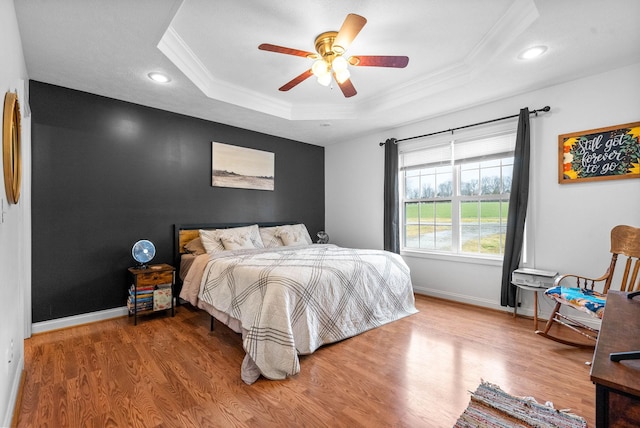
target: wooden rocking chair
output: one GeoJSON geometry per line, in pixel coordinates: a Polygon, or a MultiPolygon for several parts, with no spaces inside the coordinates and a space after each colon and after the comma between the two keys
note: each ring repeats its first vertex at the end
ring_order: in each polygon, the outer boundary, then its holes
{"type": "Polygon", "coordinates": [[[563,304],[580,311],[588,313],[596,318],[601,319],[604,313],[607,294],[611,286],[617,261],[626,258],[625,266],[620,288],[621,292],[630,292],[640,290],[640,228],[623,225],[618,225],[611,230],[611,250],[612,256],[610,264],[605,274],[598,278],[590,278],[573,274],[562,275],[555,280],[553,287],[546,290],[545,295],[557,303],[544,329],[536,331],[536,333],[554,341],[568,345],[585,348],[591,348],[595,347],[598,331],[559,312],[563,304]],[[549,333],[552,326],[557,323],[568,328],[575,332],[589,340],[580,342],[553,335],[549,333]],[[575,278],[576,286],[561,286],[560,283],[567,278],[575,278]],[[600,284],[603,284],[601,291],[596,290],[600,284]]]}

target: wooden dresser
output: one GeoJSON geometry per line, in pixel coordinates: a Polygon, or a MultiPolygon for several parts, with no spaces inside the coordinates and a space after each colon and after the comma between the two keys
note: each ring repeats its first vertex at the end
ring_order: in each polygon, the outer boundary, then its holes
{"type": "Polygon", "coordinates": [[[596,387],[596,428],[613,427],[640,427],[640,360],[625,360],[618,362],[610,361],[610,353],[619,352],[640,351],[640,295],[632,300],[627,299],[626,293],[615,291],[609,291],[605,310],[591,368],[591,379],[596,387]]]}

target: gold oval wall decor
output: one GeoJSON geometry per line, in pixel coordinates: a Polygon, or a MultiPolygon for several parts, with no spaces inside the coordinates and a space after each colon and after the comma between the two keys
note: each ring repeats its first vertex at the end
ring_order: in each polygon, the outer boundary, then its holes
{"type": "Polygon", "coordinates": [[[7,198],[9,203],[17,204],[20,195],[21,177],[21,145],[20,136],[21,132],[20,125],[20,112],[17,93],[7,92],[5,96],[4,104],[3,125],[3,161],[4,181],[7,198]]]}

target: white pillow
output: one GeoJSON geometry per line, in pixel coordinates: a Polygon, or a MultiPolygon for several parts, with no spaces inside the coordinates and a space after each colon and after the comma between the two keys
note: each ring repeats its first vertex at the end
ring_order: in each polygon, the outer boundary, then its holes
{"type": "MultiPolygon", "coordinates": [[[[228,250],[223,243],[222,238],[224,236],[226,240],[230,242],[234,240],[234,236],[238,236],[247,235],[252,246],[248,248],[264,248],[257,225],[250,225],[252,226],[237,227],[235,228],[208,230],[199,230],[199,232],[202,242],[207,254],[213,254],[228,250]]],[[[235,245],[230,243],[230,246],[235,245]]],[[[242,238],[238,241],[241,242],[242,238]]]]}
{"type": "Polygon", "coordinates": [[[312,241],[307,229],[304,224],[297,224],[293,225],[289,225],[279,226],[275,233],[282,241],[285,246],[311,245],[312,241]]]}
{"type": "Polygon", "coordinates": [[[249,233],[245,233],[239,234],[238,233],[226,234],[223,232],[220,237],[221,242],[226,250],[252,249],[256,248],[254,244],[250,238],[249,233]]]}
{"type": "Polygon", "coordinates": [[[260,227],[259,232],[265,249],[266,248],[272,248],[284,246],[284,244],[280,238],[277,234],[280,226],[275,226],[273,227],[260,227]]]}
{"type": "Polygon", "coordinates": [[[199,234],[203,245],[207,254],[213,254],[221,252],[225,250],[223,245],[220,239],[218,230],[199,230],[199,234]]]}

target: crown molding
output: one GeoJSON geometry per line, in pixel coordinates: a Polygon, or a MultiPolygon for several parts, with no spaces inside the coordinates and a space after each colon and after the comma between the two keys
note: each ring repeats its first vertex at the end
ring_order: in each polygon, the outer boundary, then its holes
{"type": "Polygon", "coordinates": [[[214,99],[256,111],[287,119],[292,119],[292,105],[261,94],[216,78],[204,65],[173,27],[169,26],[156,47],[190,80],[209,98],[214,99]]]}
{"type": "Polygon", "coordinates": [[[504,50],[517,36],[521,34],[534,22],[539,18],[539,13],[532,0],[516,0],[472,50],[463,58],[459,61],[450,65],[398,86],[389,91],[368,98],[367,103],[369,114],[400,106],[420,100],[426,100],[433,95],[466,84],[500,52],[504,50]]]}
{"type": "Polygon", "coordinates": [[[366,114],[379,113],[417,101],[426,100],[433,95],[466,84],[500,52],[507,48],[509,44],[540,17],[533,0],[516,0],[492,27],[477,45],[458,61],[419,78],[399,85],[381,93],[340,106],[333,104],[292,104],[277,99],[216,78],[205,66],[172,26],[168,27],[157,46],[160,51],[190,80],[209,98],[292,121],[353,119],[366,114]]]}

